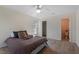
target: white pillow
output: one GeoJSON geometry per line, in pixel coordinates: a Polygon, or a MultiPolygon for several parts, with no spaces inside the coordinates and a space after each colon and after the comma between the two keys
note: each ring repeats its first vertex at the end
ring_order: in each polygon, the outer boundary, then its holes
{"type": "Polygon", "coordinates": [[[14,35],[12,31],[10,36],[13,37],[14,37],[14,35]]]}

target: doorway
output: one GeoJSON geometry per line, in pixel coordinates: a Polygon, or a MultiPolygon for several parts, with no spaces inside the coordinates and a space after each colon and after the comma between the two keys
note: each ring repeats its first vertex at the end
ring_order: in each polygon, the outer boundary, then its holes
{"type": "Polygon", "coordinates": [[[64,40],[69,41],[69,18],[68,17],[64,17],[63,19],[62,17],[61,24],[61,40],[64,40]]]}
{"type": "Polygon", "coordinates": [[[47,33],[47,21],[42,21],[42,36],[44,37],[48,36],[46,35],[47,33]]]}

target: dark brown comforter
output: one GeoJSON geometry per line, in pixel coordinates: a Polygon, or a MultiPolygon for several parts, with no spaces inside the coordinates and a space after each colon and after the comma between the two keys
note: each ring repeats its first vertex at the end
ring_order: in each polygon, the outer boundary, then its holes
{"type": "Polygon", "coordinates": [[[26,40],[15,38],[8,38],[6,41],[6,42],[11,53],[22,54],[27,53],[27,54],[32,52],[34,50],[39,46],[45,42],[47,41],[47,39],[43,37],[33,37],[33,38],[26,40]]]}

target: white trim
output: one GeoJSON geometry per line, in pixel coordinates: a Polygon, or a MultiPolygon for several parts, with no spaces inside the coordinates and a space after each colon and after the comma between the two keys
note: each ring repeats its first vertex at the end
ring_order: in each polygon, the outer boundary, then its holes
{"type": "Polygon", "coordinates": [[[39,52],[44,46],[47,46],[46,42],[44,43],[38,47],[34,50],[33,50],[31,54],[35,54],[39,52]]]}

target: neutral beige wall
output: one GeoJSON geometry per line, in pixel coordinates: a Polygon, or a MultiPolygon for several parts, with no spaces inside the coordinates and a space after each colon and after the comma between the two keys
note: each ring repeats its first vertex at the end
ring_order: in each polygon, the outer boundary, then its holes
{"type": "Polygon", "coordinates": [[[79,9],[76,14],[76,42],[79,47],[79,9]]]}
{"type": "Polygon", "coordinates": [[[76,38],[76,31],[75,33],[76,29],[75,27],[76,27],[75,23],[76,25],[76,21],[75,18],[76,20],[75,13],[70,13],[68,14],[61,15],[49,17],[47,20],[47,37],[51,39],[61,40],[61,21],[64,16],[69,17],[70,21],[70,41],[75,42],[76,38]]]}
{"type": "Polygon", "coordinates": [[[9,29],[8,24],[6,19],[5,21],[2,17],[1,19],[1,14],[0,17],[0,47],[4,47],[2,46],[6,44],[2,43],[5,41],[6,37],[8,37],[10,32],[9,29]]]}
{"type": "Polygon", "coordinates": [[[1,6],[0,7],[0,47],[6,46],[5,45],[4,41],[5,41],[7,37],[9,37],[12,31],[23,30],[27,30],[29,34],[32,34],[33,32],[33,25],[36,20],[38,20],[38,19],[24,14],[20,13],[16,11],[5,8],[1,6]]]}
{"type": "Polygon", "coordinates": [[[70,38],[71,40],[69,41],[74,42],[76,43],[76,13],[72,13],[70,16],[70,38]]]}

